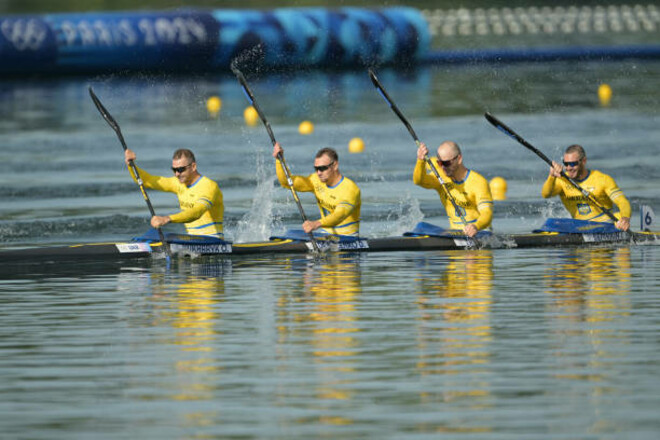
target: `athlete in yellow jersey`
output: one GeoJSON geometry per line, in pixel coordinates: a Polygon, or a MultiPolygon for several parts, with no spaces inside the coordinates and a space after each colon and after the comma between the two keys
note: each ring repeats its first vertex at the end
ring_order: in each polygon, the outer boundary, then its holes
{"type": "MultiPolygon", "coordinates": [[[[618,229],[627,231],[630,226],[631,205],[612,177],[596,170],[590,170],[586,168],[587,159],[586,154],[582,146],[575,144],[567,147],[563,157],[564,171],[569,177],[577,182],[581,187],[590,192],[593,196],[604,208],[611,209],[615,203],[619,210],[619,218],[615,225],[618,229]]],[[[612,222],[610,218],[591,202],[567,180],[561,177],[562,166],[554,161],[548,177],[542,188],[542,197],[547,198],[559,195],[564,205],[574,219],[602,222],[612,222]]]]}
{"type": "Polygon", "coordinates": [[[444,187],[426,163],[424,159],[428,152],[426,145],[421,143],[417,152],[417,160],[413,175],[413,180],[415,184],[428,189],[435,189],[438,193],[448,215],[451,229],[460,229],[468,236],[473,237],[480,230],[487,229],[491,227],[493,203],[491,194],[487,180],[481,175],[473,170],[467,169],[463,164],[463,158],[460,148],[455,142],[445,141],[437,149],[437,158],[431,159],[439,173],[445,183],[444,187]],[[447,195],[445,188],[449,191],[461,212],[457,213],[451,201],[447,195]],[[460,218],[462,214],[467,224],[460,218]]]}
{"type": "MultiPolygon", "coordinates": [[[[150,223],[154,228],[158,228],[171,222],[176,223],[184,223],[188,233],[194,235],[205,235],[223,238],[223,216],[224,212],[223,195],[216,182],[202,175],[198,172],[195,158],[193,152],[187,149],[179,149],[173,154],[172,167],[175,177],[168,177],[154,176],[139,168],[137,168],[145,187],[177,194],[181,211],[167,216],[153,216],[150,223]]],[[[136,159],[135,153],[128,148],[125,152],[125,163],[136,159]]],[[[134,180],[136,179],[131,169],[131,174],[134,180]]]]}
{"type": "MultiPolygon", "coordinates": [[[[304,231],[308,233],[320,228],[329,234],[359,236],[359,229],[361,202],[361,195],[359,187],[350,179],[342,175],[339,170],[338,156],[335,150],[330,148],[322,148],[316,155],[314,163],[315,173],[305,176],[292,176],[294,190],[302,192],[313,192],[316,197],[321,216],[319,220],[304,222],[302,226],[304,231]]],[[[284,188],[289,188],[281,162],[276,159],[276,170],[279,182],[284,188]]],[[[278,142],[273,147],[273,157],[277,158],[279,154],[283,154],[283,150],[278,142]]]]}

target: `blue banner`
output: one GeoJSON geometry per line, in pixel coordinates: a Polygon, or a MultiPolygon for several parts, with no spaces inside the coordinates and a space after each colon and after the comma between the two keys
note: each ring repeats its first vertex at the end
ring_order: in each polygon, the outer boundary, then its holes
{"type": "Polygon", "coordinates": [[[399,7],[372,10],[359,8],[326,9],[322,8],[276,9],[271,11],[227,10],[208,11],[189,9],[159,12],[51,14],[42,16],[0,17],[0,74],[37,73],[90,73],[149,70],[153,71],[202,72],[210,70],[227,70],[231,62],[237,57],[271,67],[311,66],[330,67],[417,62],[429,52],[430,36],[427,24],[420,11],[412,8],[399,7]]]}
{"type": "Polygon", "coordinates": [[[55,69],[58,55],[55,34],[49,25],[44,19],[36,17],[22,17],[0,18],[0,73],[47,72],[55,69]]]}
{"type": "Polygon", "coordinates": [[[58,68],[64,71],[147,70],[162,70],[193,71],[208,67],[218,40],[218,24],[211,14],[192,11],[180,11],[178,12],[144,13],[66,14],[48,15],[46,19],[56,36],[58,49],[58,68]]]}

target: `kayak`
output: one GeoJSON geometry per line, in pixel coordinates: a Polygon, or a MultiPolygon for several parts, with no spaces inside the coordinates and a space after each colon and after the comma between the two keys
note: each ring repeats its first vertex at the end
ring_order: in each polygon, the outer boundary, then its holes
{"type": "MultiPolygon", "coordinates": [[[[626,245],[635,244],[660,244],[660,232],[620,232],[610,233],[567,233],[547,232],[519,234],[492,234],[472,239],[461,235],[431,236],[406,236],[375,238],[362,238],[352,237],[347,240],[332,237],[316,240],[322,252],[385,252],[520,248],[551,247],[616,244],[626,245]]],[[[90,243],[73,245],[32,248],[0,251],[0,265],[32,263],[54,263],[71,261],[112,260],[129,260],[164,256],[162,243],[158,241],[130,241],[117,243],[90,243]]],[[[210,237],[167,234],[167,241],[174,256],[182,257],[215,256],[225,257],[276,254],[304,254],[312,251],[311,242],[290,238],[275,238],[268,241],[239,243],[234,243],[210,237]]]]}

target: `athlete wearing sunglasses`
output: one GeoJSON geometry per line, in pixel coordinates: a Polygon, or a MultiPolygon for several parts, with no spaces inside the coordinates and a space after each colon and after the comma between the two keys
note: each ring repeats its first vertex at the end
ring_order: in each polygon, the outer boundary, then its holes
{"type": "Polygon", "coordinates": [[[417,152],[417,160],[413,175],[413,183],[428,189],[435,189],[438,193],[449,218],[451,229],[462,230],[466,235],[473,237],[480,230],[487,229],[491,227],[493,203],[491,194],[487,180],[476,171],[466,168],[463,163],[463,157],[459,146],[455,142],[445,141],[437,148],[437,158],[431,159],[436,169],[445,183],[444,187],[426,163],[425,156],[429,153],[426,145],[421,143],[417,152]],[[446,190],[449,191],[461,212],[457,212],[447,194],[446,190]],[[461,215],[466,219],[467,225],[463,221],[461,215]]]}
{"type": "MultiPolygon", "coordinates": [[[[154,176],[139,168],[138,172],[146,188],[175,193],[178,197],[181,212],[165,216],[153,216],[150,223],[155,229],[171,222],[176,223],[184,223],[188,234],[213,236],[219,238],[223,238],[223,217],[224,209],[222,192],[216,182],[198,173],[196,160],[192,151],[188,149],[179,149],[173,154],[171,169],[175,176],[171,177],[154,176]]],[[[128,166],[129,160],[136,160],[136,154],[128,148],[125,152],[125,161],[128,166]]],[[[131,175],[136,179],[131,170],[131,175]]]]}
{"type": "Polygon", "coordinates": [[[574,219],[602,222],[611,222],[610,218],[591,202],[577,189],[565,179],[561,177],[562,169],[568,177],[574,180],[583,188],[590,192],[603,207],[610,209],[615,205],[619,208],[619,219],[615,224],[618,229],[626,231],[630,228],[631,207],[629,202],[612,177],[597,170],[589,170],[586,165],[587,157],[584,148],[579,145],[575,144],[567,147],[563,156],[564,167],[554,161],[547,179],[542,188],[542,197],[549,198],[558,195],[566,208],[574,219]]]}
{"type": "MultiPolygon", "coordinates": [[[[358,236],[359,228],[361,204],[361,195],[359,187],[350,179],[342,175],[339,169],[338,155],[333,148],[323,148],[317,152],[314,162],[314,173],[307,176],[292,175],[294,190],[301,192],[313,192],[320,210],[321,218],[313,221],[309,220],[303,223],[303,230],[307,233],[322,228],[324,232],[332,234],[358,236]]],[[[273,156],[276,160],[276,170],[279,182],[285,189],[289,187],[282,165],[278,157],[284,151],[278,142],[273,146],[273,156]]]]}

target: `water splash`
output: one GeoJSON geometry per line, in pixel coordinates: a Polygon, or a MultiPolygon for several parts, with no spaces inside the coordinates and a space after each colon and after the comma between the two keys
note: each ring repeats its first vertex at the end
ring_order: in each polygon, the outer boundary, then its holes
{"type": "Polygon", "coordinates": [[[569,217],[568,213],[561,202],[557,199],[555,200],[549,200],[545,205],[541,206],[540,211],[541,217],[545,219],[548,218],[564,218],[569,217]]]}
{"type": "Polygon", "coordinates": [[[396,208],[388,214],[386,224],[392,226],[388,226],[384,235],[393,236],[401,235],[405,232],[413,230],[415,225],[423,219],[424,215],[420,207],[419,201],[408,193],[406,193],[404,197],[398,201],[396,208]]]}
{"type": "Polygon", "coordinates": [[[241,219],[237,225],[235,236],[235,242],[262,241],[268,240],[271,235],[273,220],[273,199],[274,187],[273,183],[275,176],[272,171],[273,167],[266,164],[262,154],[258,151],[256,163],[256,173],[257,185],[255,190],[251,208],[241,219]]]}

